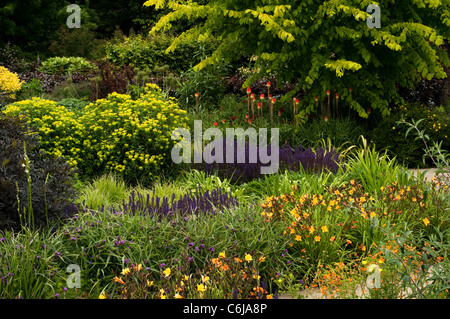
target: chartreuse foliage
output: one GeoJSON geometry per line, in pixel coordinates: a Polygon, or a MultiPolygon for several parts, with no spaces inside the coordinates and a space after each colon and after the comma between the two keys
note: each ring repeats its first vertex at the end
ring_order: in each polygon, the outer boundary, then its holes
{"type": "Polygon", "coordinates": [[[5,97],[10,98],[14,98],[15,94],[14,93],[20,90],[23,82],[18,78],[17,74],[10,72],[7,68],[0,66],[0,98],[4,95],[5,97]]]}
{"type": "Polygon", "coordinates": [[[388,103],[402,101],[396,90],[396,83],[409,88],[422,77],[430,79],[435,76],[441,78],[445,77],[442,65],[450,65],[448,56],[441,46],[450,35],[450,0],[434,1],[425,0],[376,2],[369,0],[322,1],[316,0],[291,0],[287,1],[267,0],[246,1],[238,0],[213,0],[203,6],[194,1],[158,0],[148,0],[143,5],[172,9],[170,13],[162,17],[150,33],[171,28],[172,23],[182,18],[204,18],[203,22],[180,35],[166,51],[171,52],[184,40],[202,39],[213,33],[220,43],[211,56],[196,65],[195,69],[199,70],[210,64],[257,55],[256,65],[260,67],[260,71],[245,82],[244,87],[268,73],[276,73],[280,79],[299,84],[285,99],[289,99],[300,91],[308,93],[301,101],[299,110],[310,114],[315,108],[314,96],[325,101],[327,90],[334,90],[333,94],[338,93],[340,100],[364,117],[368,116],[365,110],[367,106],[378,109],[385,115],[389,114],[388,103]],[[367,22],[370,16],[366,9],[372,2],[380,6],[381,28],[369,28],[367,22]]]}
{"type": "Polygon", "coordinates": [[[186,111],[180,109],[174,101],[165,99],[160,88],[152,84],[147,84],[144,92],[138,100],[133,100],[129,95],[114,93],[110,94],[106,99],[100,99],[86,106],[77,114],[60,105],[53,101],[35,98],[14,103],[7,106],[3,113],[11,115],[26,115],[31,126],[39,130],[42,148],[49,154],[67,158],[70,163],[75,166],[86,176],[92,176],[112,171],[120,175],[128,182],[136,183],[138,179],[144,184],[153,179],[156,173],[167,168],[171,162],[170,155],[170,150],[174,143],[171,139],[172,131],[179,127],[187,127],[186,111]]]}

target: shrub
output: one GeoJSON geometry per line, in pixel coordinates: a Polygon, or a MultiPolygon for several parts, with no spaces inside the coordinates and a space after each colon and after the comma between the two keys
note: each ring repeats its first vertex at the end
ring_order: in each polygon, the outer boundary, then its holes
{"type": "MultiPolygon", "coordinates": [[[[419,126],[419,130],[425,130],[431,141],[442,141],[442,149],[450,149],[450,121],[448,116],[439,109],[425,107],[418,104],[409,104],[392,109],[390,116],[382,119],[374,130],[371,132],[370,137],[376,145],[377,150],[381,150],[385,149],[390,157],[395,157],[398,162],[410,167],[415,168],[418,166],[423,167],[422,155],[423,143],[419,140],[412,137],[405,137],[407,127],[402,125],[396,125],[403,117],[407,122],[413,119],[424,119],[419,126]]],[[[432,165],[431,160],[427,159],[425,166],[432,165]]]]}
{"type": "Polygon", "coordinates": [[[76,193],[74,187],[74,171],[64,160],[41,152],[38,138],[23,119],[1,115],[0,122],[0,229],[9,228],[18,229],[27,221],[27,226],[45,226],[51,220],[57,220],[67,217],[64,213],[69,201],[73,199],[76,193]]]}
{"type": "Polygon", "coordinates": [[[175,37],[165,34],[158,34],[160,35],[149,37],[144,37],[140,35],[133,35],[119,39],[112,40],[105,45],[106,56],[115,66],[130,65],[143,70],[149,69],[152,70],[158,66],[168,65],[170,71],[179,74],[188,70],[190,66],[197,63],[210,52],[215,45],[215,40],[212,38],[201,41],[185,42],[181,43],[175,53],[173,52],[166,54],[165,50],[169,47],[175,37]]]}
{"type": "Polygon", "coordinates": [[[7,98],[14,99],[15,97],[15,93],[21,89],[22,82],[19,78],[16,73],[14,73],[10,72],[7,68],[0,66],[0,98],[7,98]]]}
{"type": "Polygon", "coordinates": [[[4,112],[11,115],[26,114],[30,123],[39,130],[43,149],[54,155],[67,157],[70,163],[77,166],[84,175],[89,176],[99,175],[111,171],[119,174],[128,182],[148,182],[163,171],[168,172],[171,166],[170,149],[174,144],[171,139],[172,131],[179,127],[186,127],[185,111],[179,109],[176,103],[171,100],[165,100],[159,87],[148,84],[140,99],[133,101],[129,95],[112,93],[105,99],[101,99],[86,106],[80,116],[53,101],[36,98],[19,102],[9,105],[4,112]]]}
{"type": "Polygon", "coordinates": [[[77,114],[81,114],[82,113],[85,106],[89,104],[89,102],[76,98],[67,98],[59,101],[58,104],[59,105],[63,106],[70,111],[72,111],[77,114]]]}
{"type": "Polygon", "coordinates": [[[119,67],[109,62],[109,59],[101,60],[95,62],[97,68],[95,72],[94,71],[95,76],[91,79],[93,88],[92,88],[95,95],[95,99],[104,98],[109,94],[114,93],[114,92],[123,94],[127,92],[128,85],[134,83],[134,75],[133,68],[127,65],[123,65],[119,67]]]}
{"type": "Polygon", "coordinates": [[[55,40],[51,41],[49,48],[50,53],[56,56],[75,57],[82,57],[87,59],[98,58],[105,53],[102,52],[103,46],[102,47],[103,41],[96,38],[96,34],[85,25],[81,28],[68,29],[65,25],[60,27],[56,33],[55,40]]]}
{"type": "Polygon", "coordinates": [[[12,46],[9,42],[0,48],[0,66],[7,68],[10,72],[14,72],[19,74],[27,71],[33,68],[33,63],[27,61],[23,58],[23,54],[17,46],[12,46]]]}
{"type": "Polygon", "coordinates": [[[44,73],[39,71],[40,70],[34,70],[26,72],[19,74],[19,78],[27,83],[29,83],[34,80],[38,80],[41,86],[43,91],[48,94],[52,92],[56,86],[57,86],[66,79],[65,78],[65,77],[61,75],[57,75],[44,73]]]}
{"type": "Polygon", "coordinates": [[[17,94],[17,98],[20,100],[26,99],[30,99],[33,97],[37,97],[41,96],[44,92],[44,91],[41,84],[39,79],[32,79],[31,81],[23,83],[21,89],[17,94]]]}
{"type": "Polygon", "coordinates": [[[66,157],[71,165],[77,166],[83,142],[83,126],[78,121],[74,112],[68,110],[63,106],[54,101],[34,97],[30,100],[23,100],[7,106],[3,113],[11,116],[25,115],[30,126],[38,131],[41,148],[49,154],[61,157],[66,157]]]}
{"type": "Polygon", "coordinates": [[[91,72],[93,68],[93,66],[89,61],[84,58],[80,57],[53,57],[44,61],[39,69],[42,73],[52,74],[63,75],[68,73],[71,74],[76,72],[85,74],[91,72]]]}
{"type": "Polygon", "coordinates": [[[111,171],[118,173],[128,182],[146,181],[153,179],[160,170],[167,170],[171,165],[170,150],[174,143],[171,140],[172,131],[179,127],[185,127],[185,111],[179,109],[173,100],[165,100],[159,87],[148,84],[144,93],[138,100],[134,100],[128,95],[113,93],[105,99],[98,100],[86,107],[83,116],[79,119],[83,125],[85,138],[82,157],[85,163],[84,170],[89,175],[111,171]]]}
{"type": "Polygon", "coordinates": [[[365,134],[365,130],[362,126],[358,125],[356,121],[349,119],[333,119],[333,118],[326,121],[323,119],[314,119],[297,128],[296,134],[292,137],[296,143],[304,145],[306,147],[314,147],[322,140],[329,140],[332,145],[336,147],[339,147],[347,143],[354,145],[358,144],[358,137],[365,134]]]}
{"type": "Polygon", "coordinates": [[[49,95],[49,98],[56,101],[66,99],[80,99],[87,100],[93,97],[92,83],[88,80],[84,78],[74,78],[70,75],[67,79],[59,83],[49,95]]]}
{"type": "Polygon", "coordinates": [[[182,81],[181,86],[174,92],[181,106],[193,108],[196,104],[195,93],[199,93],[199,106],[207,110],[212,110],[222,98],[226,88],[223,86],[222,79],[209,70],[204,70],[196,72],[191,69],[182,75],[182,81]]]}

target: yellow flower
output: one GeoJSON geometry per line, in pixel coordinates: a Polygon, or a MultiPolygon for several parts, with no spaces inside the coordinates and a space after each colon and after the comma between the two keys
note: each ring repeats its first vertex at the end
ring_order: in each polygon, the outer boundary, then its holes
{"type": "Polygon", "coordinates": [[[183,299],[183,297],[178,293],[176,293],[174,297],[176,298],[174,299],[183,299]]]}
{"type": "Polygon", "coordinates": [[[323,233],[328,232],[328,227],[326,226],[322,226],[321,229],[323,233]]]}
{"type": "Polygon", "coordinates": [[[424,222],[425,226],[428,226],[430,224],[430,220],[429,222],[428,218],[424,218],[423,220],[423,224],[424,222]]]}
{"type": "Polygon", "coordinates": [[[316,242],[319,242],[321,238],[320,236],[315,236],[314,239],[316,242]]]}
{"type": "Polygon", "coordinates": [[[361,203],[366,201],[365,197],[360,197],[360,201],[361,203]]]}
{"type": "Polygon", "coordinates": [[[249,254],[245,254],[245,259],[244,257],[245,261],[249,262],[253,260],[251,255],[249,254]]]}
{"type": "Polygon", "coordinates": [[[295,240],[297,241],[301,241],[302,239],[301,235],[296,235],[295,240]]]}
{"type": "Polygon", "coordinates": [[[125,284],[125,282],[120,278],[116,276],[113,280],[116,282],[118,282],[122,284],[125,284]]]}
{"type": "Polygon", "coordinates": [[[152,286],[154,282],[152,281],[147,280],[147,287],[151,287],[152,286]]]}
{"type": "Polygon", "coordinates": [[[309,232],[312,233],[315,231],[314,225],[313,227],[312,225],[309,229],[309,232]]]}
{"type": "Polygon", "coordinates": [[[202,280],[203,283],[207,282],[210,278],[209,276],[202,276],[204,275],[201,276],[202,280]]]}
{"type": "Polygon", "coordinates": [[[137,264],[139,265],[135,266],[135,269],[138,271],[142,270],[142,264],[137,264]]]}
{"type": "Polygon", "coordinates": [[[202,284],[198,284],[200,285],[197,285],[197,291],[202,292],[206,291],[206,286],[202,284]]]}
{"type": "Polygon", "coordinates": [[[163,273],[165,276],[166,277],[170,276],[171,272],[171,269],[170,268],[166,268],[163,272],[163,273]]]}
{"type": "Polygon", "coordinates": [[[219,254],[219,258],[225,258],[225,252],[220,252],[219,254]]]}
{"type": "Polygon", "coordinates": [[[104,291],[101,291],[103,292],[99,295],[99,299],[107,299],[107,297],[104,291]]]}
{"type": "Polygon", "coordinates": [[[130,273],[130,269],[128,267],[124,269],[123,269],[121,273],[123,275],[128,275],[130,273]]]}

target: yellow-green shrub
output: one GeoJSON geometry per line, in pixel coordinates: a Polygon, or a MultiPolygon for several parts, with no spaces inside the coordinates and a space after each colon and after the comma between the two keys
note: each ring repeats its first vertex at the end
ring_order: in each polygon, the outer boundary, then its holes
{"type": "Polygon", "coordinates": [[[41,148],[50,154],[62,157],[66,157],[73,166],[77,165],[80,159],[80,155],[82,144],[84,137],[83,131],[84,131],[83,125],[78,121],[74,112],[70,111],[63,106],[54,101],[34,97],[30,100],[24,100],[8,105],[3,113],[15,116],[19,115],[23,115],[27,117],[29,125],[38,130],[40,134],[40,138],[41,148]]]}
{"type": "Polygon", "coordinates": [[[171,138],[172,131],[179,127],[186,127],[187,120],[185,111],[180,109],[174,101],[163,99],[160,88],[155,85],[147,85],[144,94],[137,100],[132,100],[129,95],[114,93],[110,94],[106,99],[101,99],[87,106],[80,120],[85,128],[86,137],[84,141],[83,154],[87,162],[92,163],[92,173],[100,171],[111,171],[122,174],[127,181],[133,181],[151,179],[156,172],[167,167],[170,163],[170,150],[173,145],[171,138]]]}
{"type": "Polygon", "coordinates": [[[72,112],[52,101],[36,98],[15,103],[7,106],[5,113],[15,115],[21,114],[28,115],[28,122],[39,130],[43,149],[52,154],[67,157],[71,163],[79,168],[82,174],[89,176],[96,175],[111,171],[117,173],[130,182],[145,182],[152,179],[156,173],[168,168],[171,163],[170,151],[175,142],[171,140],[172,131],[179,127],[187,127],[186,111],[180,109],[172,99],[167,100],[163,97],[160,87],[148,83],[144,92],[138,100],[132,100],[129,95],[114,93],[110,94],[106,99],[100,99],[86,106],[79,117],[72,112]]]}
{"type": "Polygon", "coordinates": [[[22,80],[21,82],[16,73],[14,73],[10,72],[7,68],[0,66],[0,97],[2,97],[2,95],[7,98],[15,98],[15,94],[14,93],[20,90],[23,82],[22,80]]]}

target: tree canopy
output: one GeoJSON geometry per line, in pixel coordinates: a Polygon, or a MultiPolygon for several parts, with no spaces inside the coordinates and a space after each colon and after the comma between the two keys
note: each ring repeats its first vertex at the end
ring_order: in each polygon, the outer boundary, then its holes
{"type": "Polygon", "coordinates": [[[282,98],[289,99],[302,90],[306,95],[299,101],[304,112],[312,112],[315,107],[314,96],[326,99],[327,89],[336,94],[363,117],[367,117],[366,108],[378,109],[385,115],[389,113],[389,103],[403,103],[396,86],[412,87],[422,78],[446,78],[443,66],[450,66],[449,56],[442,46],[450,35],[450,0],[404,0],[375,2],[368,0],[212,0],[205,4],[187,0],[149,0],[143,4],[158,9],[170,9],[169,13],[163,16],[152,29],[151,33],[170,29],[175,22],[183,18],[202,19],[200,23],[181,34],[166,51],[173,51],[183,39],[195,40],[213,34],[221,43],[212,55],[198,64],[194,69],[199,70],[210,64],[217,64],[247,56],[257,56],[256,64],[260,67],[260,72],[249,78],[243,86],[247,86],[257,79],[272,72],[281,80],[299,83],[294,91],[282,98]],[[367,21],[371,17],[366,8],[372,4],[379,5],[381,24],[380,28],[369,27],[367,21]]]}

